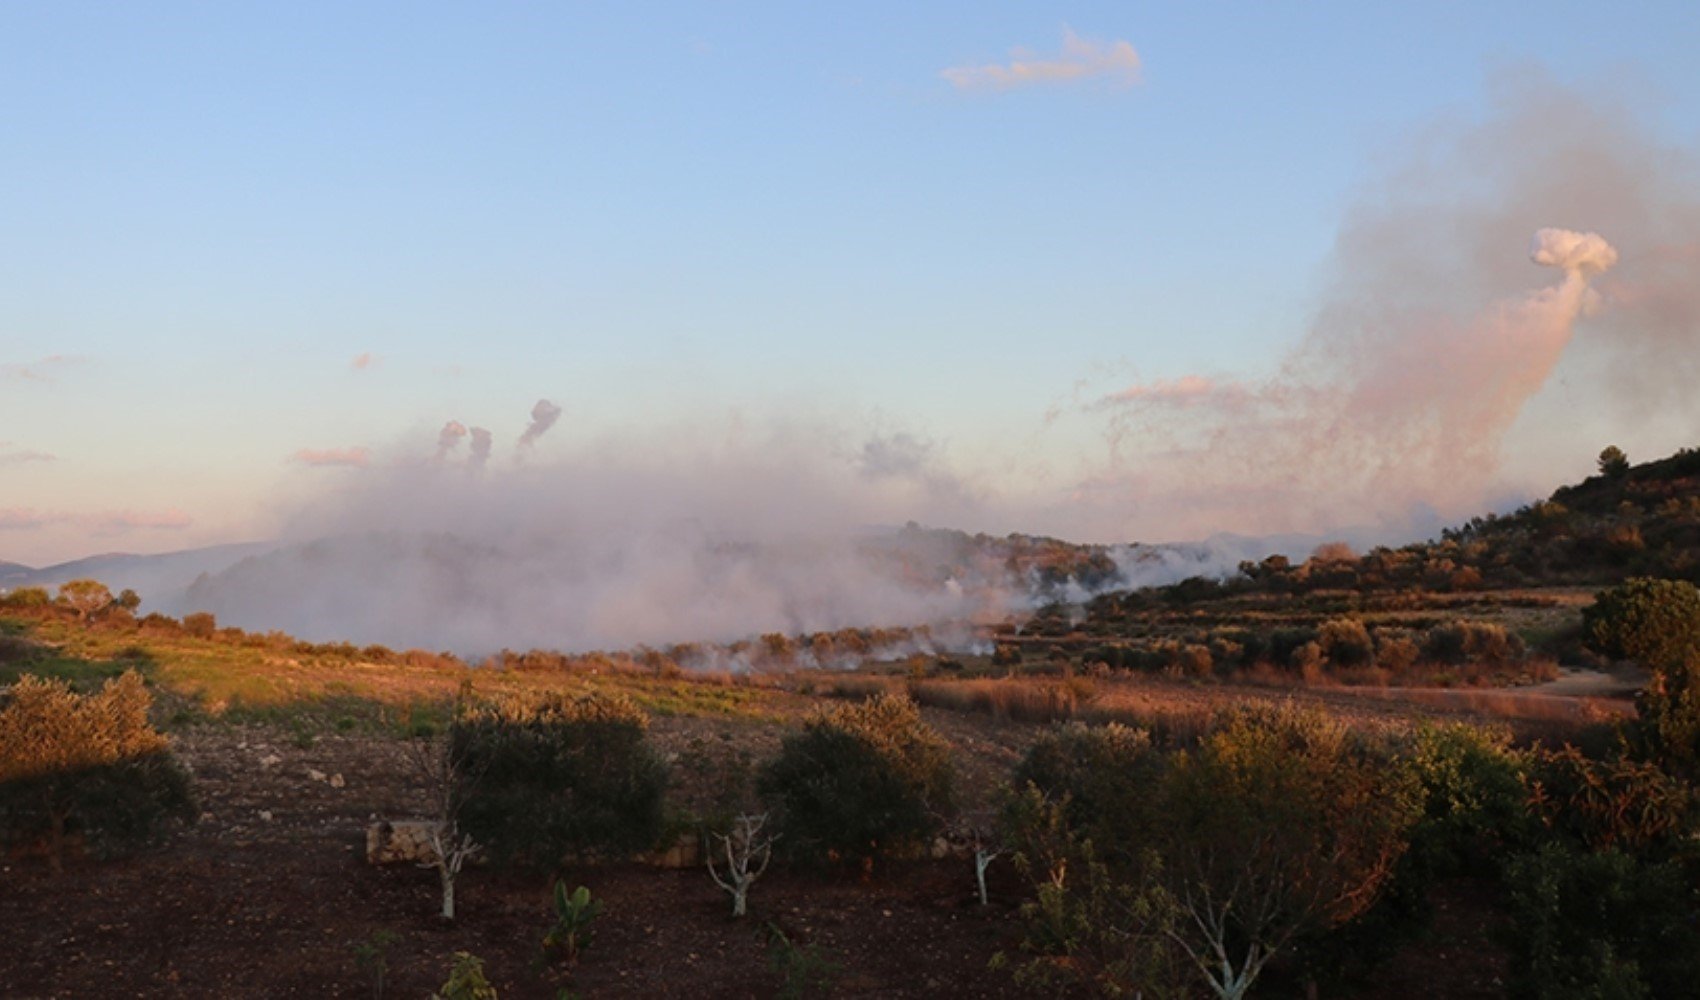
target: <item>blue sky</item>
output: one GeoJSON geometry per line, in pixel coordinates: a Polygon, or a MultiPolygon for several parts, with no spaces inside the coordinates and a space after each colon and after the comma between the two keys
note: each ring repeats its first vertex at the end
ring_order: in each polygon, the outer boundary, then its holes
{"type": "Polygon", "coordinates": [[[1662,142],[1691,150],[1700,136],[1700,20],[1689,3],[1641,5],[1547,4],[1095,4],[617,5],[14,3],[0,7],[0,365],[0,557],[35,563],[103,549],[161,549],[269,533],[287,504],[344,472],[292,460],[299,450],[367,449],[374,458],[429,443],[448,418],[518,434],[535,399],[552,398],[566,410],[551,447],[625,428],[802,412],[833,426],[916,435],[991,494],[1024,468],[1012,450],[1046,449],[1066,469],[1090,471],[1105,442],[1089,422],[1048,432],[1043,418],[1078,386],[1270,371],[1305,334],[1344,217],[1378,169],[1433,121],[1479,115],[1492,77],[1539,71],[1568,87],[1620,90],[1662,142]],[[1129,44],[1140,68],[1004,88],[955,86],[949,69],[1063,61],[1069,31],[1094,53],[1129,44]]]}

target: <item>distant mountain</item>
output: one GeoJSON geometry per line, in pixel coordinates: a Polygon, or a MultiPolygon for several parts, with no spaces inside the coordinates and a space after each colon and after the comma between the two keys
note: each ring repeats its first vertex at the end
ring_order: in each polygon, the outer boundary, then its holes
{"type": "Polygon", "coordinates": [[[24,565],[0,560],[0,589],[5,589],[18,585],[13,581],[21,579],[34,572],[33,568],[24,565]]]}
{"type": "Polygon", "coordinates": [[[0,563],[0,590],[31,586],[53,589],[70,580],[88,578],[99,580],[115,593],[123,589],[133,589],[143,598],[143,610],[176,613],[191,609],[184,604],[189,586],[202,575],[219,573],[247,557],[262,554],[276,548],[275,542],[227,544],[153,555],[114,553],[98,555],[37,569],[10,563],[0,563]]]}

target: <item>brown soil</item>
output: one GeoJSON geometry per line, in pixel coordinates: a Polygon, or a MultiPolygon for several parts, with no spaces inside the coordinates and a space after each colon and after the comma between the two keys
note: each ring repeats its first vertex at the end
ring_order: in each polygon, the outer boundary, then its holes
{"type": "MultiPolygon", "coordinates": [[[[992,866],[993,906],[979,907],[968,860],[891,864],[864,880],[853,873],[774,870],[752,891],[750,917],[732,920],[726,898],[700,869],[669,871],[631,864],[567,870],[564,879],[587,885],[607,904],[594,942],[574,969],[539,962],[539,942],[551,923],[550,878],[473,868],[461,876],[458,921],[440,921],[436,873],[408,866],[377,868],[363,861],[363,831],[371,819],[419,816],[424,792],[403,744],[382,738],[335,735],[302,742],[277,729],[207,725],[178,734],[177,750],[193,771],[202,818],[158,848],[119,860],[76,859],[57,878],[36,858],[0,863],[0,992],[17,997],[212,997],[375,996],[373,977],[356,963],[354,947],[385,931],[399,936],[388,952],[385,997],[423,997],[442,984],[456,951],[476,953],[504,998],[553,997],[564,988],[589,997],[766,997],[778,995],[785,980],[772,963],[771,927],[835,966],[826,995],[837,997],[998,997],[1019,995],[1007,973],[987,969],[993,954],[1016,945],[1020,885],[1006,860],[992,866]]],[[[930,709],[926,716],[956,747],[969,807],[981,806],[1040,728],[930,709]]],[[[1410,995],[1492,996],[1497,992],[1493,954],[1460,963],[1451,946],[1408,949],[1381,982],[1412,987],[1410,995]]],[[[660,717],[651,734],[666,753],[684,754],[700,740],[728,740],[763,758],[779,745],[781,725],[743,720],[660,717]]],[[[1465,898],[1439,926],[1463,952],[1485,918],[1482,903],[1465,898]]]]}

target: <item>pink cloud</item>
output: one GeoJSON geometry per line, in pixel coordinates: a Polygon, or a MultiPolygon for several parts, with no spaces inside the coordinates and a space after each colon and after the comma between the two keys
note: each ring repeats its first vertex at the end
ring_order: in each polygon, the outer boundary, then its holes
{"type": "Polygon", "coordinates": [[[345,448],[315,449],[303,448],[294,453],[291,458],[298,463],[318,467],[348,467],[363,468],[369,466],[370,456],[368,449],[362,445],[345,448]]]}
{"type": "Polygon", "coordinates": [[[1133,404],[1151,404],[1185,408],[1208,402],[1219,405],[1246,399],[1246,391],[1244,387],[1234,383],[1221,384],[1209,378],[1196,375],[1186,375],[1176,379],[1137,384],[1106,396],[1099,402],[1104,405],[1133,404]]]}
{"type": "Polygon", "coordinates": [[[7,441],[0,441],[0,466],[21,464],[33,462],[51,462],[56,460],[56,455],[36,450],[20,448],[7,441]]]}
{"type": "Polygon", "coordinates": [[[36,529],[65,519],[64,515],[37,511],[31,508],[0,508],[0,530],[25,530],[36,529]]]}
{"type": "Polygon", "coordinates": [[[110,511],[86,516],[78,519],[89,524],[96,533],[105,534],[121,533],[133,530],[180,530],[190,526],[194,521],[186,512],[173,508],[156,511],[136,511],[132,510],[110,511]]]}
{"type": "Polygon", "coordinates": [[[352,359],[351,364],[351,368],[358,370],[365,370],[376,367],[380,363],[381,358],[369,352],[363,352],[352,359]]]}
{"type": "Polygon", "coordinates": [[[1005,90],[1032,85],[1074,82],[1095,77],[1104,78],[1127,85],[1138,83],[1141,78],[1141,58],[1131,43],[1123,40],[1106,43],[1084,39],[1065,26],[1062,52],[1055,57],[1043,58],[1021,48],[1012,50],[1010,62],[946,68],[939,75],[959,90],[1005,90]]]}
{"type": "Polygon", "coordinates": [[[55,354],[28,363],[0,363],[0,378],[42,382],[54,382],[53,374],[56,369],[81,364],[85,359],[74,356],[55,354]]]}

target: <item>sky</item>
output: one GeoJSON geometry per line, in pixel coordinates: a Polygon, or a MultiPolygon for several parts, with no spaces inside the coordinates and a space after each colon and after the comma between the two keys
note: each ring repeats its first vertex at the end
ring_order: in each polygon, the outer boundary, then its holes
{"type": "MultiPolygon", "coordinates": [[[[337,497],[378,495],[361,483],[433,461],[445,425],[488,428],[490,476],[555,469],[554,489],[573,491],[619,452],[784,491],[799,452],[887,489],[842,519],[1040,532],[1093,541],[1178,540],[1220,531],[1421,534],[1445,518],[1523,501],[1586,474],[1608,442],[1642,460],[1694,443],[1692,412],[1623,372],[1694,355],[1693,303],[1679,295],[1700,258],[1675,225],[1693,216],[1700,123],[1700,23],[1690,4],[1186,4],[129,4],[16,2],[0,6],[0,559],[39,565],[108,550],[147,552],[306,533],[337,497]],[[1548,325],[1505,378],[1401,379],[1432,344],[1469,345],[1526,320],[1548,325]],[[1536,266],[1528,242],[1542,227],[1601,235],[1622,259],[1608,269],[1536,266]],[[560,408],[558,420],[520,443],[540,401],[560,408]],[[1613,158],[1584,184],[1552,165],[1591,162],[1613,158]],[[1366,454],[1422,456],[1399,468],[1366,454]],[[1429,340],[1434,316],[1458,333],[1429,340]]],[[[1457,352],[1466,373],[1507,363],[1493,346],[1457,352]]],[[[465,468],[472,437],[444,452],[465,468]]]]}

